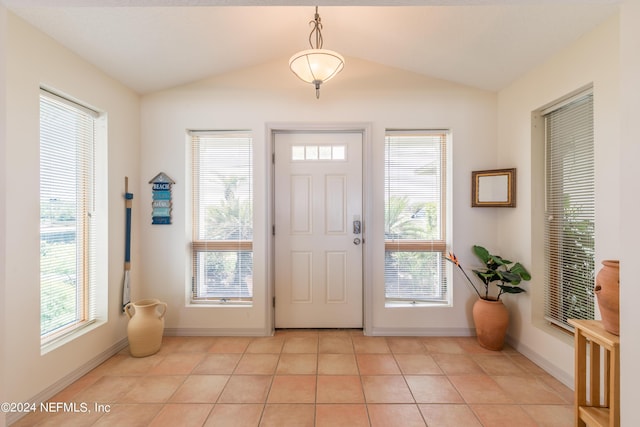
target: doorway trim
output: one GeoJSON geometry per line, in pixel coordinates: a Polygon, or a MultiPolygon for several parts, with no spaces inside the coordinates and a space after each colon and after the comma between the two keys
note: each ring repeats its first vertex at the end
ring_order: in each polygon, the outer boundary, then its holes
{"type": "Polygon", "coordinates": [[[372,257],[370,233],[369,229],[372,223],[372,183],[371,176],[372,154],[372,128],[371,123],[361,122],[353,122],[293,123],[266,123],[266,147],[265,154],[267,180],[266,185],[267,201],[266,235],[267,252],[267,280],[266,305],[265,309],[266,317],[265,321],[266,327],[273,334],[275,330],[275,239],[272,231],[275,223],[275,168],[274,164],[275,142],[275,134],[279,132],[331,131],[340,132],[358,132],[362,134],[362,190],[363,220],[362,235],[363,243],[362,247],[363,313],[363,331],[366,336],[371,334],[373,314],[372,315],[373,297],[372,292],[371,261],[372,257]]]}

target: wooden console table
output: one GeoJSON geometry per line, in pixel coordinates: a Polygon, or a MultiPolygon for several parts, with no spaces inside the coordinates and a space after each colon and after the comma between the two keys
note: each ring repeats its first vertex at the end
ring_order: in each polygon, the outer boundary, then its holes
{"type": "Polygon", "coordinates": [[[583,320],[569,319],[568,323],[575,327],[574,337],[575,341],[575,393],[574,402],[576,427],[595,426],[601,426],[620,427],[620,350],[619,337],[606,331],[599,320],[583,320]],[[601,352],[604,357],[603,361],[604,371],[601,377],[601,352]],[[589,379],[589,390],[587,390],[587,372],[589,379]],[[589,364],[587,367],[587,353],[589,357],[589,364]]]}

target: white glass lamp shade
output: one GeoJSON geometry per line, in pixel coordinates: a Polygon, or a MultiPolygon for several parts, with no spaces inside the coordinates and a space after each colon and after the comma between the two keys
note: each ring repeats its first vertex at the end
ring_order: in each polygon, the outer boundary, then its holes
{"type": "Polygon", "coordinates": [[[341,71],[344,66],[344,58],[339,54],[333,51],[325,49],[309,49],[297,53],[290,58],[289,65],[292,71],[304,82],[315,84],[318,89],[320,84],[329,80],[341,71]]]}

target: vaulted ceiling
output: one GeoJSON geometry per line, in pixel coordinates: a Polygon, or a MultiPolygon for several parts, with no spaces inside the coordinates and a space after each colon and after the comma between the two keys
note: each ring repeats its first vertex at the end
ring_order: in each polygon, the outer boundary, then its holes
{"type": "MultiPolygon", "coordinates": [[[[35,0],[0,0],[11,11],[139,93],[147,93],[274,60],[282,60],[284,72],[288,72],[288,58],[297,51],[308,48],[309,22],[313,19],[315,3],[310,1],[219,0],[35,0]]],[[[556,53],[616,13],[619,1],[613,0],[397,0],[358,0],[347,2],[335,0],[320,2],[319,11],[323,25],[324,47],[342,53],[348,68],[350,56],[487,90],[500,90],[537,64],[556,53]]]]}

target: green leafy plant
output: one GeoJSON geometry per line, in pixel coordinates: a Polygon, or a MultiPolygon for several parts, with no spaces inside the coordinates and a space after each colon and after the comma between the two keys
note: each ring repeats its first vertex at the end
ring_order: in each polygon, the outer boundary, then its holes
{"type": "Polygon", "coordinates": [[[464,275],[468,282],[476,293],[479,298],[486,300],[499,300],[503,293],[515,294],[525,292],[525,289],[519,286],[522,281],[527,281],[531,279],[531,275],[521,263],[504,259],[500,256],[491,254],[488,250],[481,246],[473,245],[473,253],[483,262],[484,268],[471,270],[475,275],[484,285],[484,292],[481,292],[464,270],[453,252],[450,252],[446,259],[456,265],[464,275]],[[490,296],[489,292],[491,283],[499,288],[498,296],[494,297],[490,296]]]}

